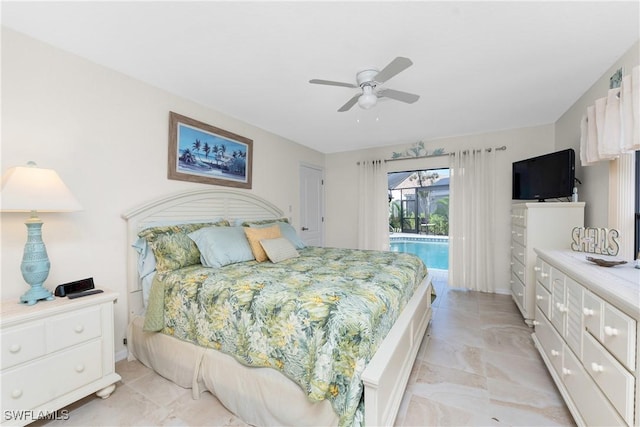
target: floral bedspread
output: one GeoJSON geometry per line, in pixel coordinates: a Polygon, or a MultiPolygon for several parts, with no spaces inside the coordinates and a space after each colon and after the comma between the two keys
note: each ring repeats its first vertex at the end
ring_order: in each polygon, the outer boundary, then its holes
{"type": "Polygon", "coordinates": [[[157,274],[151,290],[145,329],[158,331],[232,355],[240,362],[248,366],[269,367],[279,370],[302,387],[312,401],[329,399],[340,420],[340,426],[361,425],[363,421],[361,373],[417,287],[426,275],[426,267],[417,256],[402,253],[314,247],[300,249],[300,256],[276,264],[251,261],[213,269],[197,265],[157,274]]]}

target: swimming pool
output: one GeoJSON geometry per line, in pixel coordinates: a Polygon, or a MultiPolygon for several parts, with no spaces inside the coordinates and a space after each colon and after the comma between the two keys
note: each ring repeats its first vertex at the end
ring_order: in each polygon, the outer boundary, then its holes
{"type": "Polygon", "coordinates": [[[437,269],[448,270],[448,239],[431,239],[409,238],[400,237],[396,238],[390,238],[390,250],[396,252],[405,252],[414,254],[419,256],[428,268],[437,269]]]}

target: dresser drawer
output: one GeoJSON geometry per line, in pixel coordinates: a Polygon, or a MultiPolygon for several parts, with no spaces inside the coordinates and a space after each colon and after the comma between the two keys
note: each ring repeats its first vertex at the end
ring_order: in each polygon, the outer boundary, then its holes
{"type": "Polygon", "coordinates": [[[603,324],[602,326],[604,302],[599,298],[588,291],[584,289],[583,294],[583,319],[586,330],[588,331],[599,340],[602,341],[602,335],[603,324]]]}
{"type": "Polygon", "coordinates": [[[546,288],[539,283],[541,282],[536,282],[536,305],[548,319],[550,317],[551,303],[551,295],[546,288]]]}
{"type": "Polygon", "coordinates": [[[517,243],[523,246],[526,246],[526,232],[525,234],[526,229],[522,227],[517,226],[513,225],[515,226],[512,226],[512,240],[517,243]]]}
{"type": "Polygon", "coordinates": [[[536,265],[534,269],[536,273],[536,278],[538,282],[539,282],[549,291],[551,290],[550,281],[550,275],[551,267],[545,262],[538,258],[536,261],[536,265]]]}
{"type": "Polygon", "coordinates": [[[562,379],[582,418],[584,425],[589,426],[621,426],[625,424],[616,410],[602,392],[596,385],[576,358],[569,350],[564,353],[564,366],[562,379]]]}
{"type": "Polygon", "coordinates": [[[566,302],[565,287],[565,275],[556,269],[552,268],[551,271],[551,292],[552,296],[551,317],[551,322],[556,329],[562,336],[565,334],[566,322],[566,317],[568,309],[566,302]]]}
{"type": "Polygon", "coordinates": [[[512,242],[512,257],[514,258],[519,262],[524,265],[526,265],[526,251],[525,247],[520,244],[516,242],[512,242]]]}
{"type": "Polygon", "coordinates": [[[51,352],[84,342],[101,335],[101,315],[100,306],[94,306],[63,315],[56,316],[46,322],[47,351],[51,352]]]}
{"type": "Polygon", "coordinates": [[[516,259],[512,257],[512,271],[514,275],[518,278],[520,282],[524,284],[525,282],[525,277],[526,273],[525,270],[525,266],[516,259]]]}
{"type": "Polygon", "coordinates": [[[565,284],[566,295],[565,304],[567,308],[566,319],[565,333],[564,337],[566,342],[574,353],[580,357],[582,353],[582,342],[584,329],[583,322],[583,288],[576,282],[569,277],[565,277],[565,284]]]}
{"type": "Polygon", "coordinates": [[[602,341],[605,347],[620,361],[628,368],[633,371],[636,366],[635,354],[636,350],[636,322],[632,319],[614,307],[605,302],[604,305],[604,315],[602,335],[603,339],[602,341]]]}
{"type": "Polygon", "coordinates": [[[45,325],[43,321],[22,326],[3,330],[0,336],[0,345],[2,346],[1,357],[1,366],[3,370],[6,368],[40,357],[46,353],[45,340],[45,325]]]}
{"type": "Polygon", "coordinates": [[[522,208],[516,208],[512,209],[512,224],[514,225],[518,225],[523,227],[526,226],[526,216],[527,210],[522,208]]]}
{"type": "Polygon", "coordinates": [[[511,289],[513,297],[518,305],[522,310],[526,310],[525,303],[525,288],[520,279],[512,271],[511,285],[511,289]]]}
{"type": "Polygon", "coordinates": [[[608,351],[597,342],[589,333],[585,332],[584,337],[583,364],[588,373],[595,381],[626,422],[631,425],[633,424],[634,400],[634,394],[635,380],[632,374],[630,373],[608,353],[608,351]]]}
{"type": "Polygon", "coordinates": [[[100,378],[102,374],[101,343],[99,339],[74,348],[42,359],[28,365],[22,366],[2,372],[0,379],[2,386],[2,410],[29,410],[49,401],[56,396],[60,396],[90,383],[100,378]],[[41,380],[46,377],[46,381],[41,380]]]}
{"type": "Polygon", "coordinates": [[[536,320],[535,333],[543,348],[544,352],[550,361],[554,369],[558,375],[562,375],[563,359],[563,341],[549,322],[544,316],[540,314],[540,310],[538,308],[536,315],[536,320]]]}

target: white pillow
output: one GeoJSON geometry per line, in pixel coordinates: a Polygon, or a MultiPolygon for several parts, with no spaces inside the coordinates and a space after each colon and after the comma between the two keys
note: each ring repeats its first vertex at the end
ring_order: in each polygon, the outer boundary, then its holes
{"type": "Polygon", "coordinates": [[[268,258],[274,263],[277,263],[291,258],[298,257],[299,255],[295,247],[287,237],[278,237],[280,238],[266,239],[261,240],[260,243],[266,253],[268,258]]]}

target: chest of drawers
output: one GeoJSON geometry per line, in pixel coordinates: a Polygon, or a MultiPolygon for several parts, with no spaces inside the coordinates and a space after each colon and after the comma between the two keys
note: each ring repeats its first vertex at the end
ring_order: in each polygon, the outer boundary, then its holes
{"type": "Polygon", "coordinates": [[[53,301],[44,301],[32,306],[20,304],[15,300],[3,301],[0,310],[0,374],[2,411],[2,425],[26,425],[41,416],[49,416],[61,408],[94,392],[104,399],[111,394],[120,378],[115,372],[113,318],[113,305],[117,295],[109,291],[99,294],[75,299],[57,298],[53,301]]]}
{"type": "Polygon", "coordinates": [[[596,266],[586,261],[585,254],[566,251],[535,250],[538,254],[537,267],[535,331],[532,338],[578,425],[635,426],[640,424],[639,404],[640,400],[639,362],[638,357],[640,345],[638,341],[640,318],[640,271],[628,265],[611,269],[596,266]]]}
{"type": "Polygon", "coordinates": [[[537,202],[533,203],[517,203],[512,205],[511,242],[511,277],[510,281],[512,296],[526,322],[530,327],[535,316],[535,294],[536,282],[534,269],[536,257],[533,248],[562,249],[569,249],[571,241],[571,230],[575,227],[583,227],[585,202],[570,203],[566,202],[537,202]]]}

